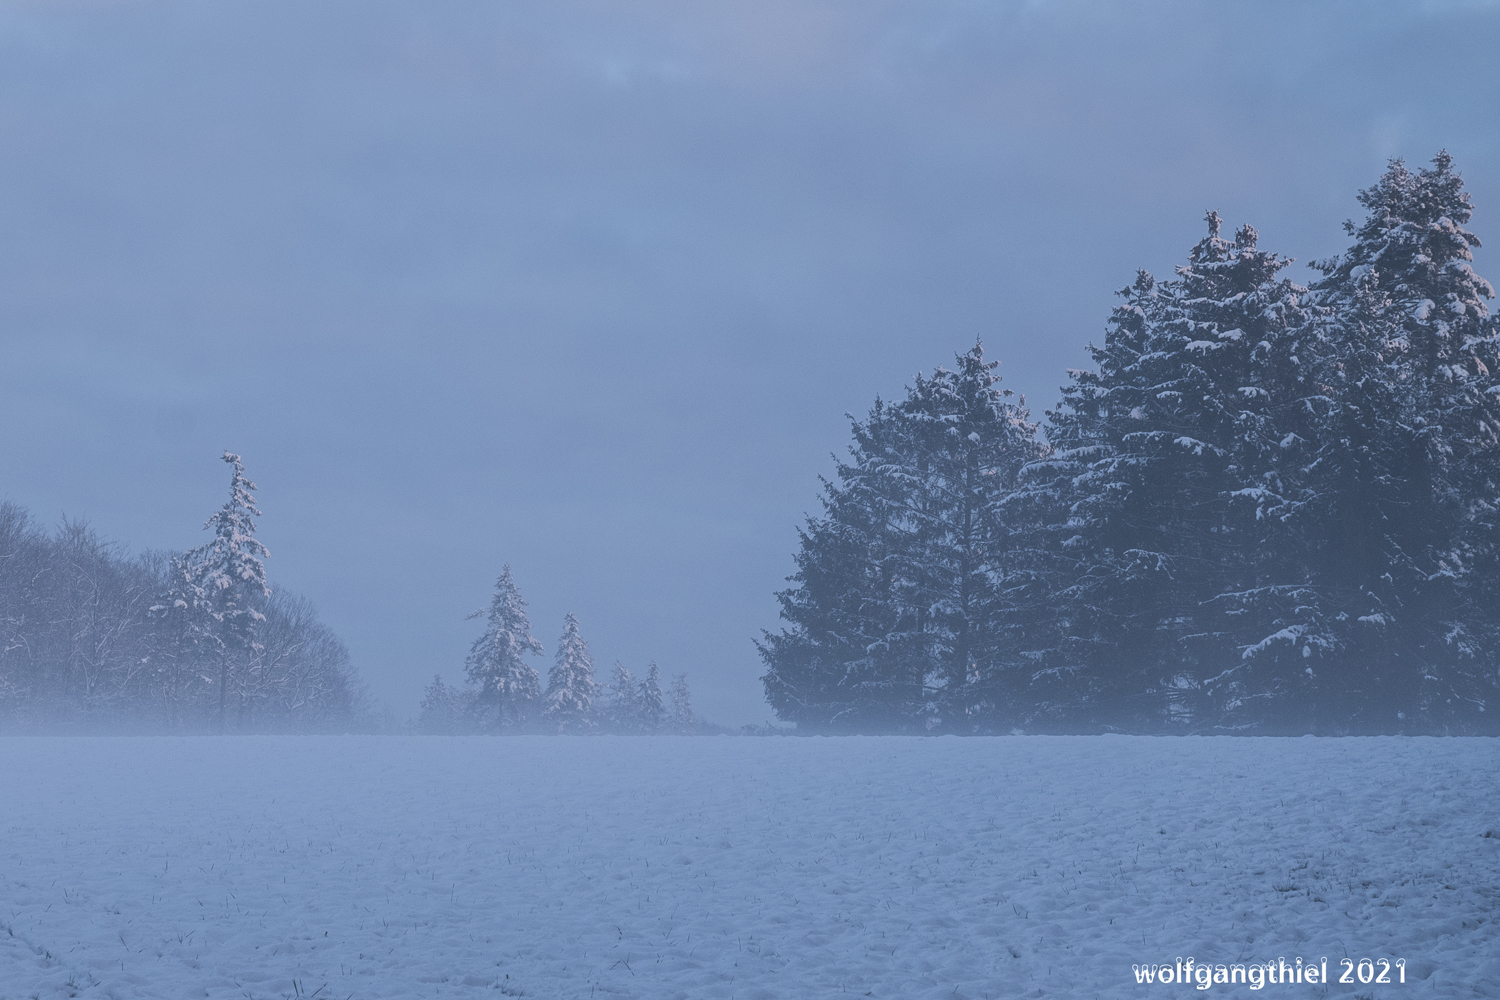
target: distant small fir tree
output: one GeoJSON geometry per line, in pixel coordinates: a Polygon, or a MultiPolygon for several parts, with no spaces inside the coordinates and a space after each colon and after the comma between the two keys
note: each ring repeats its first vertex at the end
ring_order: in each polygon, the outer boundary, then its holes
{"type": "Polygon", "coordinates": [[[533,635],[526,611],[527,605],[515,584],[510,567],[504,565],[489,610],[476,612],[468,617],[488,616],[485,632],[473,644],[465,665],[468,680],[477,690],[477,698],[485,726],[503,729],[524,727],[532,716],[541,698],[540,676],[524,658],[529,655],[541,655],[543,648],[533,635]]]}
{"type": "Polygon", "coordinates": [[[472,731],[475,725],[475,697],[462,689],[445,685],[440,675],[435,675],[431,684],[425,688],[417,727],[419,732],[429,735],[447,735],[472,731]]]}
{"type": "Polygon", "coordinates": [[[607,690],[608,701],[603,714],[609,728],[618,733],[636,732],[640,728],[639,713],[639,701],[633,674],[617,659],[612,670],[611,684],[607,690]]]}
{"type": "Polygon", "coordinates": [[[594,710],[596,688],[593,661],[586,643],[581,636],[575,616],[571,612],[565,616],[565,626],[549,676],[546,694],[544,715],[549,726],[559,733],[578,733],[588,731],[595,727],[594,710]]]}
{"type": "Polygon", "coordinates": [[[685,673],[680,673],[674,676],[671,691],[670,722],[672,728],[676,733],[686,735],[693,733],[697,727],[691,704],[691,697],[685,673]]]}
{"type": "Polygon", "coordinates": [[[646,676],[638,684],[635,701],[636,714],[635,719],[636,726],[641,732],[652,733],[659,732],[666,719],[666,710],[658,665],[653,661],[649,664],[646,676]]]}

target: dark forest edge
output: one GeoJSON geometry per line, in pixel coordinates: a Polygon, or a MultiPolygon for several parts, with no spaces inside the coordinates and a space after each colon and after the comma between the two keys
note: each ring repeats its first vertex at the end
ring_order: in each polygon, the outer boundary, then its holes
{"type": "Polygon", "coordinates": [[[1427,170],[1396,162],[1358,199],[1368,212],[1344,254],[1312,264],[1322,277],[1305,288],[1280,275],[1291,261],[1260,249],[1253,227],[1223,237],[1218,216],[1169,281],[1141,272],[1111,316],[1092,371],[1073,371],[1043,429],[999,381],[979,346],[852,422],[854,442],[801,533],[792,586],[778,595],[786,627],[761,639],[766,697],[780,718],[809,733],[977,733],[1500,734],[1500,330],[1485,305],[1494,290],[1472,270],[1471,201],[1445,152],[1427,170]]]}

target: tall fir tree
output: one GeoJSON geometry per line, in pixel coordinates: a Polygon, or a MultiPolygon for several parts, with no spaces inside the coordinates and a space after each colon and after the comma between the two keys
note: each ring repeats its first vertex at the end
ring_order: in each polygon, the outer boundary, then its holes
{"type": "Polygon", "coordinates": [[[837,483],[824,480],[824,514],[801,530],[794,586],[778,595],[788,628],[757,643],[768,670],[762,681],[778,716],[808,728],[837,731],[972,731],[994,726],[1003,713],[1018,640],[1018,529],[1006,519],[1001,503],[1022,465],[1043,452],[1022,404],[1013,403],[978,344],[951,369],[939,368],[929,377],[918,376],[904,401],[890,406],[878,399],[866,421],[851,420],[854,439],[849,461],[837,465],[837,483]]]}
{"type": "Polygon", "coordinates": [[[1308,690],[1300,649],[1283,639],[1300,634],[1303,649],[1313,640],[1305,615],[1304,546],[1288,522],[1309,498],[1299,475],[1309,423],[1311,337],[1307,327],[1306,289],[1279,275],[1293,261],[1260,249],[1254,227],[1242,226],[1231,241],[1220,238],[1218,213],[1210,213],[1208,237],[1196,245],[1174,280],[1162,286],[1156,321],[1166,345],[1182,347],[1197,364],[1184,403],[1197,412],[1190,420],[1218,462],[1197,470],[1199,489],[1213,482],[1212,499],[1203,491],[1177,525],[1178,551],[1195,553],[1198,564],[1187,563],[1182,613],[1160,624],[1163,637],[1174,641],[1178,667],[1173,675],[1154,678],[1167,725],[1196,731],[1235,730],[1257,715],[1291,716],[1308,690]]]}
{"type": "Polygon", "coordinates": [[[1325,277],[1313,286],[1321,312],[1323,408],[1317,454],[1308,477],[1318,499],[1306,514],[1310,577],[1323,604],[1330,661],[1327,713],[1351,732],[1494,732],[1500,692],[1494,651],[1500,638],[1500,538],[1500,351],[1487,304],[1494,289],[1471,268],[1478,237],[1465,229],[1473,207],[1447,152],[1440,152],[1430,168],[1411,170],[1398,160],[1358,199],[1369,212],[1363,223],[1346,225],[1354,241],[1345,254],[1316,264],[1325,277]]]}
{"type": "Polygon", "coordinates": [[[851,420],[854,443],[850,449],[851,461],[837,464],[837,483],[824,479],[823,517],[810,517],[798,531],[800,544],[791,588],[778,593],[782,618],[791,626],[776,634],[767,632],[756,645],[768,669],[762,679],[767,699],[780,718],[812,731],[899,732],[910,728],[923,712],[925,666],[901,610],[899,567],[903,539],[891,529],[897,507],[882,471],[886,465],[901,463],[894,408],[877,399],[866,421],[851,420]]]}
{"type": "Polygon", "coordinates": [[[478,611],[468,617],[488,616],[485,631],[473,644],[465,663],[468,681],[477,688],[477,699],[486,724],[498,728],[524,727],[531,718],[541,698],[540,676],[524,657],[543,654],[543,647],[533,636],[526,611],[527,605],[515,584],[509,564],[503,567],[488,611],[478,611]]]}
{"type": "Polygon", "coordinates": [[[986,731],[1009,723],[1016,707],[1017,685],[1028,661],[1024,655],[1032,637],[1029,617],[1023,613],[1033,577],[1029,570],[1030,524],[1005,504],[1022,468],[1045,453],[1022,402],[1011,403],[1012,392],[999,388],[998,361],[986,361],[980,343],[957,359],[953,370],[939,368],[927,379],[919,375],[899,410],[907,464],[882,470],[895,483],[891,492],[900,504],[897,526],[904,536],[902,600],[920,622],[926,663],[924,724],[930,729],[960,732],[986,731]]]}
{"type": "Polygon", "coordinates": [[[587,645],[581,636],[575,616],[568,612],[553,666],[549,672],[548,687],[545,696],[545,718],[558,733],[576,733],[589,731],[595,724],[593,713],[596,689],[593,661],[587,645]]]}
{"type": "Polygon", "coordinates": [[[1052,588],[1046,600],[1055,613],[1052,637],[1032,678],[1030,729],[1145,731],[1212,728],[1219,720],[1211,689],[1239,664],[1278,602],[1259,590],[1276,580],[1265,541],[1266,514],[1286,502],[1278,472],[1283,436],[1276,419],[1301,393],[1291,341],[1300,325],[1300,288],[1276,276],[1290,261],[1258,249],[1255,230],[1243,226],[1232,240],[1221,237],[1218,214],[1208,214],[1209,231],[1171,281],[1159,282],[1142,271],[1111,316],[1103,347],[1091,348],[1097,371],[1075,371],[1051,420],[1052,455],[1026,469],[1026,486],[1011,503],[1051,511],[1052,588]]]}

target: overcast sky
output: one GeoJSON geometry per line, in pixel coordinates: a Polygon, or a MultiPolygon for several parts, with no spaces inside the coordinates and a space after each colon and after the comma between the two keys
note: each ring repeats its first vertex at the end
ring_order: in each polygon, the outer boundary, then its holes
{"type": "Polygon", "coordinates": [[[0,13],[0,490],[48,523],[79,516],[134,550],[198,545],[202,523],[228,495],[224,448],[239,452],[260,489],[272,585],[309,596],[348,645],[375,697],[406,718],[435,672],[455,682],[502,563],[510,562],[549,660],[567,611],[576,613],[602,674],[614,660],[688,674],[701,714],[727,724],[768,720],[752,637],[772,627],[802,517],[818,510],[818,479],[849,442],[847,419],[981,339],[1038,416],[1102,330],[1116,290],[1141,266],[1166,275],[1201,235],[1206,208],[1259,228],[1263,246],[1305,261],[1339,251],[1356,196],[1395,155],[1422,163],[1446,146],[1475,194],[1477,233],[1500,240],[1500,8],[1488,3],[1130,3],[630,0],[626,2],[8,2],[0,13]]]}

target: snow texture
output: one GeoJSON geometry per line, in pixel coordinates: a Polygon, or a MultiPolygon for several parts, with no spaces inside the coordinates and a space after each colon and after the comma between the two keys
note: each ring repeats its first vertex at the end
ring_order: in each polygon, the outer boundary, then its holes
{"type": "MultiPolygon", "coordinates": [[[[789,998],[849,994],[888,998],[1185,996],[1187,988],[1137,985],[1129,966],[1188,957],[1219,963],[1369,956],[1407,959],[1406,986],[1330,986],[1337,996],[1492,997],[1500,976],[1495,916],[1500,893],[1500,743],[1482,738],[1269,739],[1081,737],[921,738],[233,738],[4,739],[0,749],[0,997],[440,997],[789,998]]],[[[1324,995],[1323,986],[1213,986],[1207,995],[1324,995]]]]}

